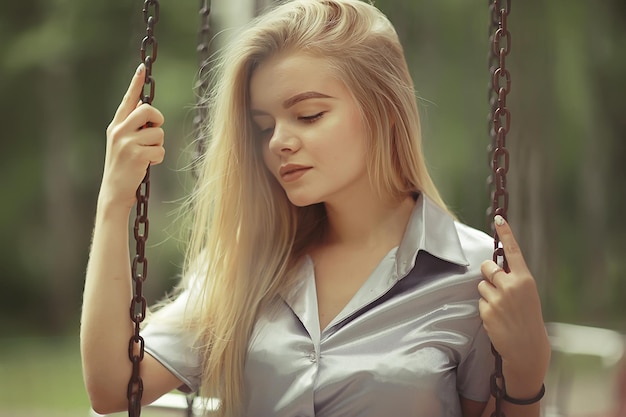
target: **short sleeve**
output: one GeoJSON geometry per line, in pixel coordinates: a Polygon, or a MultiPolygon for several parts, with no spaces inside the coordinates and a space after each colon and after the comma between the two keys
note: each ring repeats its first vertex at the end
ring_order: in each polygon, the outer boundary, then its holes
{"type": "Polygon", "coordinates": [[[457,389],[460,395],[467,399],[482,402],[488,401],[490,393],[490,377],[494,367],[493,356],[491,352],[491,343],[481,322],[480,323],[467,353],[458,366],[457,371],[457,389]]]}
{"type": "Polygon", "coordinates": [[[192,336],[187,328],[183,325],[183,321],[189,293],[183,292],[172,302],[163,307],[149,321],[142,333],[145,343],[145,351],[152,356],[184,383],[179,389],[184,392],[193,392],[199,390],[201,379],[201,361],[199,351],[194,345],[192,336]]]}

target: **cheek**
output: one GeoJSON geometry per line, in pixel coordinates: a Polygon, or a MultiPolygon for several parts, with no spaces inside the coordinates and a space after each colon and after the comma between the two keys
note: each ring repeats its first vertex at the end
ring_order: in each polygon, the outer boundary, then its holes
{"type": "Polygon", "coordinates": [[[350,154],[359,158],[364,159],[367,153],[368,143],[368,132],[359,114],[354,112],[349,119],[349,123],[344,128],[343,134],[341,135],[344,139],[343,144],[344,147],[350,150],[350,154]]]}

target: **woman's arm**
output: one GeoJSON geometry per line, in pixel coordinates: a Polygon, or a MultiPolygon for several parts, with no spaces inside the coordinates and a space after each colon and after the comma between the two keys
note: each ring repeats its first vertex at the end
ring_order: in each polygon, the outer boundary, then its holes
{"type": "MultiPolygon", "coordinates": [[[[480,293],[479,308],[484,327],[492,343],[501,356],[507,397],[522,400],[534,399],[540,393],[549,365],[551,350],[542,315],[540,300],[534,279],[527,267],[520,249],[509,226],[502,217],[496,216],[496,229],[505,252],[510,272],[505,272],[492,261],[485,261],[481,266],[481,270],[486,279],[480,282],[478,288],[480,293]]],[[[520,405],[504,400],[501,407],[507,417],[539,417],[539,401],[529,405],[520,405]]],[[[489,417],[495,409],[495,400],[492,396],[482,414],[483,417],[489,417]]]]}
{"type": "MultiPolygon", "coordinates": [[[[128,355],[129,340],[133,331],[129,314],[130,299],[132,295],[128,233],[128,224],[130,212],[135,202],[135,190],[143,178],[147,165],[161,162],[164,156],[162,123],[164,118],[156,109],[148,105],[138,105],[137,100],[143,87],[145,69],[140,65],[107,131],[107,146],[104,173],[98,200],[94,231],[84,290],[80,337],[84,380],[94,410],[100,413],[109,413],[127,408],[126,392],[131,370],[131,364],[128,355]]],[[[144,402],[152,401],[181,383],[153,358],[146,354],[141,366],[141,372],[144,379],[144,402]]]]}

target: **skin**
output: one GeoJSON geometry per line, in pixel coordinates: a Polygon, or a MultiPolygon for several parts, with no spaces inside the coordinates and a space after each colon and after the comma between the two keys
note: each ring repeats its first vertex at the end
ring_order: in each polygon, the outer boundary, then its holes
{"type": "MultiPolygon", "coordinates": [[[[327,209],[329,221],[329,235],[323,245],[311,250],[315,265],[320,327],[324,328],[351,298],[385,253],[399,244],[412,208],[410,198],[394,201],[377,196],[366,176],[364,123],[359,119],[356,103],[345,86],[334,76],[325,59],[304,54],[277,55],[261,64],[252,76],[250,89],[254,119],[263,142],[265,163],[284,189],[293,205],[303,205],[323,202],[327,209]],[[280,167],[290,162],[307,167],[306,172],[296,180],[286,181],[279,173],[280,167]],[[304,92],[311,97],[291,106],[284,106],[304,92]]],[[[486,260],[481,266],[482,275],[491,279],[482,281],[478,288],[480,293],[479,310],[489,337],[502,356],[508,396],[522,399],[533,398],[539,391],[549,364],[550,348],[541,313],[541,306],[536,286],[508,224],[496,224],[510,267],[510,272],[492,273],[498,265],[486,260]]],[[[489,416],[495,408],[493,397],[488,404],[461,398],[463,417],[489,416]]],[[[509,417],[539,415],[539,405],[521,406],[505,403],[502,407],[509,417]]]]}
{"type": "Polygon", "coordinates": [[[354,99],[345,85],[336,78],[324,59],[302,54],[288,54],[275,57],[260,65],[252,76],[250,88],[253,118],[261,133],[265,165],[281,185],[292,203],[299,206],[324,202],[328,214],[329,230],[324,242],[309,251],[314,261],[320,328],[325,328],[343,308],[388,251],[398,245],[414,204],[410,197],[399,200],[383,199],[376,195],[367,177],[366,154],[366,130],[354,99]],[[288,179],[280,175],[280,168],[287,164],[295,164],[307,167],[306,172],[296,180],[288,179]]]}
{"type": "Polygon", "coordinates": [[[324,59],[302,54],[288,54],[275,57],[261,64],[251,77],[250,92],[253,119],[258,128],[266,166],[283,188],[291,202],[298,207],[323,202],[328,215],[329,228],[324,242],[308,251],[314,262],[320,328],[325,328],[337,315],[353,296],[387,252],[399,244],[414,204],[410,196],[397,200],[377,196],[367,176],[366,155],[366,129],[354,100],[346,86],[335,77],[324,59]],[[280,168],[290,164],[307,168],[296,180],[280,175],[280,168]]]}
{"type": "MultiPolygon", "coordinates": [[[[265,164],[281,184],[293,204],[304,205],[323,202],[328,211],[329,231],[324,242],[310,251],[316,266],[320,327],[325,327],[344,306],[378,262],[389,250],[399,244],[414,204],[410,196],[395,200],[377,196],[365,175],[365,130],[349,91],[329,72],[322,59],[304,55],[276,56],[258,67],[251,80],[251,96],[254,121],[259,128],[265,164]],[[290,180],[280,175],[280,167],[290,163],[309,168],[300,178],[290,180]],[[290,101],[294,96],[312,91],[325,95],[290,101]]],[[[128,307],[132,293],[129,260],[127,227],[131,209],[135,202],[135,193],[148,165],[160,163],[164,159],[162,114],[154,107],[136,102],[143,86],[144,70],[140,65],[107,131],[107,149],[102,183],[98,202],[92,246],[87,270],[81,324],[81,348],[84,378],[93,408],[102,414],[125,410],[127,405],[126,388],[131,370],[126,349],[132,330],[128,317],[128,307]]],[[[478,287],[481,297],[479,307],[486,331],[503,358],[508,395],[518,398],[532,398],[539,390],[548,366],[550,350],[541,315],[541,309],[535,284],[507,222],[496,226],[511,269],[509,273],[499,272],[491,276],[496,264],[486,260],[481,267],[484,276],[492,279],[482,281],[478,287]]],[[[181,385],[180,381],[150,355],[146,355],[140,368],[145,388],[142,401],[145,405],[181,385]]],[[[464,417],[489,416],[494,409],[493,398],[487,404],[460,398],[464,417]]],[[[504,411],[508,417],[539,416],[539,405],[517,406],[505,402],[504,411]]]]}
{"type": "MultiPolygon", "coordinates": [[[[141,65],[133,77],[128,90],[107,130],[106,156],[102,181],[99,195],[91,250],[86,275],[81,321],[80,342],[84,379],[93,409],[101,415],[125,410],[127,406],[126,389],[131,372],[131,364],[128,358],[128,342],[132,333],[128,312],[132,292],[129,260],[128,223],[131,209],[135,202],[135,190],[142,180],[148,165],[160,163],[164,157],[162,124],[165,120],[158,110],[146,104],[138,104],[137,99],[143,87],[145,69],[141,65]],[[143,127],[150,121],[153,127],[143,127]]],[[[180,381],[148,354],[141,363],[141,374],[144,383],[143,404],[150,403],[165,393],[181,385],[180,381]]]]}
{"type": "MultiPolygon", "coordinates": [[[[550,359],[550,345],[543,321],[540,301],[535,281],[525,262],[524,257],[509,225],[502,217],[496,215],[495,222],[496,231],[501,240],[510,269],[508,273],[503,271],[492,273],[499,268],[491,259],[482,263],[481,270],[486,279],[480,282],[478,289],[480,294],[479,309],[483,324],[491,341],[502,357],[507,394],[512,398],[526,399],[535,397],[540,390],[548,368],[550,359]]],[[[506,415],[510,417],[539,416],[539,403],[525,406],[518,406],[504,402],[506,415]]],[[[494,398],[492,397],[486,411],[492,410],[494,398]]]]}
{"type": "Polygon", "coordinates": [[[304,206],[322,202],[329,208],[341,208],[360,193],[365,191],[365,196],[358,199],[359,202],[370,201],[372,192],[367,176],[366,156],[366,131],[356,104],[344,84],[334,77],[325,60],[305,55],[298,54],[275,57],[260,65],[253,74],[250,85],[251,108],[255,124],[259,127],[265,164],[286,192],[289,199],[295,206],[304,206]],[[279,168],[286,164],[297,164],[308,168],[302,177],[294,181],[289,181],[280,175],[279,168]]]}

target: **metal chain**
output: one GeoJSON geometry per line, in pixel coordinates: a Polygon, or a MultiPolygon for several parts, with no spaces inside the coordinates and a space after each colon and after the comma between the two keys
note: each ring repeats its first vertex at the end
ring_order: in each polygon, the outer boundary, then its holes
{"type": "MultiPolygon", "coordinates": [[[[510,74],[506,67],[506,56],[510,53],[511,45],[511,36],[506,22],[511,9],[511,0],[489,0],[489,9],[491,14],[489,67],[492,78],[490,88],[490,101],[491,113],[489,130],[491,141],[489,148],[490,162],[492,173],[490,177],[492,206],[489,212],[490,223],[493,227],[493,216],[500,215],[506,219],[508,210],[509,196],[506,186],[506,178],[509,168],[509,153],[506,147],[506,136],[510,130],[511,115],[506,105],[506,99],[511,87],[511,79],[510,74]]],[[[503,399],[506,393],[506,386],[502,368],[502,359],[492,344],[491,348],[495,359],[495,368],[490,381],[491,395],[495,397],[495,409],[490,417],[505,417],[502,407],[503,399]]],[[[509,267],[498,235],[493,228],[494,243],[493,262],[501,263],[505,271],[509,273],[509,267]]]]}
{"type": "Polygon", "coordinates": [[[197,104],[196,115],[193,120],[193,126],[196,137],[196,147],[192,165],[194,177],[198,178],[198,164],[206,149],[206,138],[204,137],[203,128],[207,119],[207,113],[206,100],[208,96],[209,87],[209,81],[208,74],[210,66],[210,52],[211,30],[210,22],[211,8],[211,0],[200,0],[199,4],[200,26],[198,32],[198,41],[197,48],[199,69],[198,76],[198,80],[195,88],[197,96],[197,104]]]}
{"type": "MultiPolygon", "coordinates": [[[[146,174],[136,192],[136,214],[133,231],[136,244],[136,254],[132,262],[131,270],[134,287],[134,293],[130,306],[130,318],[134,325],[134,332],[129,341],[128,352],[129,358],[132,364],[132,372],[127,389],[128,409],[128,417],[139,417],[141,413],[141,400],[143,392],[143,382],[140,375],[140,364],[144,356],[144,340],[140,334],[140,326],[146,315],[147,301],[143,294],[143,284],[147,278],[148,268],[148,261],[145,255],[145,244],[148,238],[149,230],[148,205],[150,190],[150,166],[146,170],[146,174]]],[[[140,98],[143,103],[151,104],[154,98],[155,88],[155,82],[152,76],[152,65],[157,59],[158,44],[154,34],[154,28],[159,19],[159,0],[144,0],[143,13],[146,29],[146,34],[141,43],[141,59],[145,66],[145,78],[144,85],[140,98]]]]}

